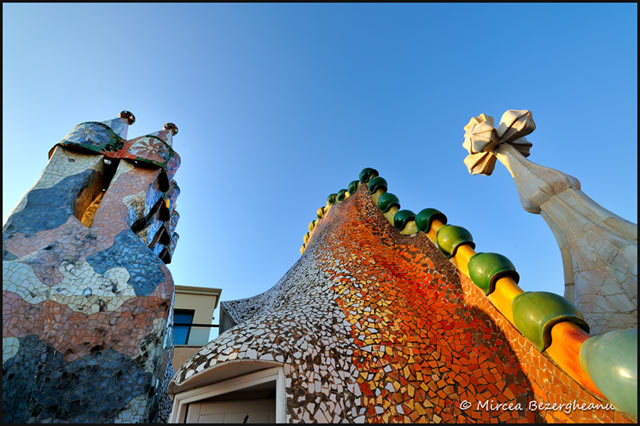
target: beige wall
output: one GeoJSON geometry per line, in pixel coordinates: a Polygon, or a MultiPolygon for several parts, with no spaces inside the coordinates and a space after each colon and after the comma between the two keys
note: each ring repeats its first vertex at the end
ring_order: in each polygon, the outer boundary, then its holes
{"type": "Polygon", "coordinates": [[[197,345],[195,346],[175,346],[174,349],[172,359],[172,364],[175,372],[188,360],[189,356],[190,357],[202,347],[197,345]]]}
{"type": "MultiPolygon", "coordinates": [[[[175,285],[175,289],[174,310],[179,309],[194,310],[193,324],[212,324],[213,313],[217,306],[222,289],[175,285]]],[[[174,346],[172,362],[175,371],[181,367],[187,359],[209,341],[209,336],[212,328],[202,327],[192,327],[188,338],[187,345],[174,346]]]]}

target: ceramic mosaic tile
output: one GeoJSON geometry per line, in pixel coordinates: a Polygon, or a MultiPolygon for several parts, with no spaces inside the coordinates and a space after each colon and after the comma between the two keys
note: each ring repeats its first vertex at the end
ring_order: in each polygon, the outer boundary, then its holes
{"type": "MultiPolygon", "coordinates": [[[[161,229],[176,229],[178,214],[169,221],[178,193],[176,184],[169,185],[180,159],[170,146],[172,133],[166,130],[129,141],[125,139],[128,125],[126,117],[102,122],[82,123],[50,151],[50,160],[39,181],[24,197],[8,219],[3,229],[3,420],[9,422],[142,422],[165,421],[171,409],[166,387],[173,373],[170,362],[172,343],[169,325],[174,291],[171,275],[164,263],[149,246],[161,229]],[[157,211],[166,198],[171,201],[166,220],[158,219],[157,211]]],[[[168,251],[171,241],[156,244],[168,251]]]]}
{"type": "Polygon", "coordinates": [[[173,378],[172,392],[178,392],[200,373],[210,368],[235,360],[273,360],[285,366],[287,419],[291,422],[408,422],[412,423],[563,422],[630,422],[621,412],[607,409],[564,411],[531,409],[531,403],[579,403],[608,404],[583,388],[539,351],[498,312],[480,289],[464,276],[424,234],[402,235],[392,227],[374,203],[364,184],[355,193],[332,207],[313,230],[301,258],[273,288],[255,297],[221,303],[225,312],[237,325],[226,331],[189,359],[173,378]]]}

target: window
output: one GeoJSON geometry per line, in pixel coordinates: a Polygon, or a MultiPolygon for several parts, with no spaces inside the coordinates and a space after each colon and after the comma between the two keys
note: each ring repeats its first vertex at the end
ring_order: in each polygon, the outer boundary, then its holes
{"type": "Polygon", "coordinates": [[[176,309],[174,312],[174,345],[187,345],[191,329],[192,327],[188,325],[193,323],[194,310],[176,309]]]}

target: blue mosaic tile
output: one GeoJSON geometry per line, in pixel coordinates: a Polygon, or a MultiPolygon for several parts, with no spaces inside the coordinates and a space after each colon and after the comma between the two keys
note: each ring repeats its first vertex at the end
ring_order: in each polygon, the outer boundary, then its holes
{"type": "Polygon", "coordinates": [[[115,237],[113,246],[105,250],[99,252],[87,257],[87,262],[93,267],[95,271],[101,274],[112,268],[119,267],[125,267],[128,271],[130,275],[128,282],[134,289],[136,296],[149,296],[153,291],[164,279],[164,274],[161,268],[162,262],[156,257],[151,255],[148,247],[130,230],[124,230],[115,237]]]}
{"type": "Polygon", "coordinates": [[[30,236],[38,232],[57,228],[66,222],[74,212],[75,202],[79,193],[86,187],[91,184],[96,174],[95,170],[87,170],[78,174],[66,177],[51,188],[41,189],[34,189],[27,194],[27,201],[24,209],[10,216],[3,228],[3,240],[17,232],[30,236]]]}
{"type": "Polygon", "coordinates": [[[20,348],[17,354],[3,364],[3,422],[12,423],[28,423],[57,422],[63,418],[65,422],[78,423],[96,423],[107,422],[124,409],[130,400],[139,395],[146,395],[151,388],[152,375],[144,370],[137,361],[110,349],[95,351],[84,357],[70,362],[65,362],[62,355],[33,335],[20,338],[20,348]]]}

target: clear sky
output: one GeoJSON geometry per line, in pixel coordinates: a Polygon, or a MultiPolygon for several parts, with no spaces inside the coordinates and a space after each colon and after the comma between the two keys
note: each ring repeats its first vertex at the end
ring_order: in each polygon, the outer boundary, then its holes
{"type": "Polygon", "coordinates": [[[248,297],[269,289],[298,259],[304,233],[328,194],[345,188],[365,166],[377,168],[403,206],[416,212],[426,207],[438,208],[448,216],[449,223],[464,226],[473,234],[477,251],[495,251],[510,257],[520,274],[522,289],[564,293],[560,250],[542,217],[523,211],[512,178],[499,162],[493,176],[471,176],[464,165],[463,128],[471,117],[485,112],[498,120],[506,109],[530,109],[537,126],[529,159],[579,178],[585,194],[615,213],[637,224],[637,6],[633,4],[80,4],[3,4],[3,221],[45,168],[48,150],[80,122],[113,119],[123,108],[132,111],[138,120],[129,130],[129,138],[160,130],[165,122],[175,122],[180,130],[173,143],[183,160],[176,177],[182,191],[176,205],[181,217],[177,230],[181,236],[170,268],[177,284],[223,288],[222,301],[248,297]]]}

